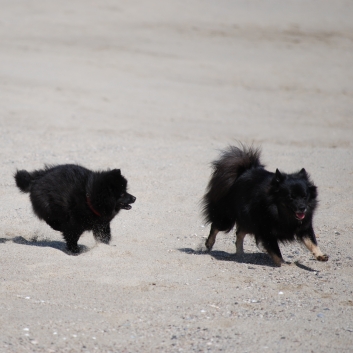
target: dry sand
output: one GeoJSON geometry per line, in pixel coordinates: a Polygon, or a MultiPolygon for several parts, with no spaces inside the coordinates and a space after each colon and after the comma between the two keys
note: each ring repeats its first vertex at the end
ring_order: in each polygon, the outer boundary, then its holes
{"type": "Polygon", "coordinates": [[[0,352],[353,352],[353,256],[352,252],[353,168],[353,3],[349,1],[200,1],[89,1],[77,0],[47,1],[1,0],[0,39],[0,104],[1,205],[0,258],[0,352]],[[320,247],[331,256],[327,263],[317,262],[299,243],[282,247],[284,259],[294,262],[292,266],[274,268],[267,255],[246,238],[244,260],[235,256],[234,235],[220,234],[211,255],[198,252],[209,232],[201,217],[199,204],[210,174],[210,163],[222,148],[237,140],[262,146],[264,162],[271,171],[277,167],[289,173],[305,166],[319,187],[320,205],[315,221],[320,247]],[[80,256],[68,256],[61,235],[36,219],[31,210],[28,195],[19,194],[12,176],[16,168],[34,169],[42,167],[44,163],[78,163],[92,169],[121,168],[138,200],[131,211],[123,211],[112,223],[112,245],[96,245],[90,233],[84,234],[79,241],[83,252],[80,256]]]}

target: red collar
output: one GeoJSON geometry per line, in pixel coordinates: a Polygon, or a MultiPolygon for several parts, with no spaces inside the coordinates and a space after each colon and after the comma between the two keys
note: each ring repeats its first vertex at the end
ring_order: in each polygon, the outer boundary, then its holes
{"type": "Polygon", "coordinates": [[[95,210],[91,202],[91,200],[88,194],[86,196],[87,204],[91,210],[94,214],[100,217],[102,215],[97,211],[95,210]]]}

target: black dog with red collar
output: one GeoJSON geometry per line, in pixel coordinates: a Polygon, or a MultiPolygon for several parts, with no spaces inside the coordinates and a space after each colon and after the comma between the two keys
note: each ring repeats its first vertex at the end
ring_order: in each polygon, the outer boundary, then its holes
{"type": "Polygon", "coordinates": [[[30,194],[30,198],[35,214],[55,230],[62,232],[63,236],[66,241],[68,250],[75,254],[79,253],[78,240],[84,231],[92,231],[96,240],[108,244],[111,239],[110,223],[121,209],[131,210],[131,204],[135,202],[136,198],[127,192],[127,181],[121,174],[119,169],[95,172],[78,165],[69,165],[47,166],[43,169],[30,172],[23,170],[17,171],[15,175],[16,184],[22,192],[30,194]]]}

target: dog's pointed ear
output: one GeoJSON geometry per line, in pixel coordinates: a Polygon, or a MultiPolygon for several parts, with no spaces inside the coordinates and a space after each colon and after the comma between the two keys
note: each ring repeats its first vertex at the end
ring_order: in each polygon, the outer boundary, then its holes
{"type": "Polygon", "coordinates": [[[121,173],[120,169],[114,169],[112,170],[107,172],[105,179],[112,188],[121,178],[121,173]]]}
{"type": "Polygon", "coordinates": [[[308,175],[305,169],[306,168],[303,168],[299,171],[298,175],[305,178],[308,178],[308,175]]]}
{"type": "Polygon", "coordinates": [[[121,170],[119,169],[112,169],[114,170],[110,171],[111,175],[118,177],[121,176],[121,170]]]}
{"type": "Polygon", "coordinates": [[[284,175],[277,169],[276,168],[275,176],[274,178],[277,183],[282,183],[280,182],[284,181],[285,177],[285,175],[284,175]]]}

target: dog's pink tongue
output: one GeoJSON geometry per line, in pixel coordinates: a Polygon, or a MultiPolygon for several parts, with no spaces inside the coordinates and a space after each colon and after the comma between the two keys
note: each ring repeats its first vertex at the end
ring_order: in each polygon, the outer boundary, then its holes
{"type": "Polygon", "coordinates": [[[301,220],[305,218],[305,213],[296,213],[296,218],[300,220],[301,220]]]}

